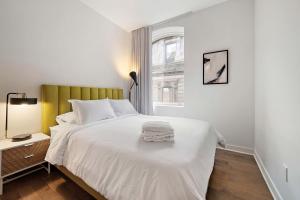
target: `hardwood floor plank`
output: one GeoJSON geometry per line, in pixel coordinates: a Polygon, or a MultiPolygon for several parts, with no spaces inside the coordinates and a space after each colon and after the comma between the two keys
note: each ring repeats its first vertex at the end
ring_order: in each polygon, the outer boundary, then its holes
{"type": "Polygon", "coordinates": [[[230,199],[234,200],[235,199],[251,200],[252,199],[261,200],[259,199],[266,200],[273,199],[266,185],[253,156],[247,155],[221,150],[218,149],[216,154],[214,170],[211,176],[208,190],[207,195],[207,200],[230,199]]]}
{"type": "MultiPolygon", "coordinates": [[[[273,199],[266,185],[253,156],[247,155],[221,150],[217,149],[216,155],[214,169],[210,179],[206,200],[269,200],[273,199]]],[[[50,176],[44,171],[39,171],[35,173],[16,180],[4,185],[4,194],[0,196],[0,200],[91,200],[95,199],[53,167],[50,176]]]]}

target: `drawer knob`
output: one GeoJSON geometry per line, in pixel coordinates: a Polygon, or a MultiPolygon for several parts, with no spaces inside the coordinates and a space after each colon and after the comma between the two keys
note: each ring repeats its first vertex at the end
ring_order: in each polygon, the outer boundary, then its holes
{"type": "Polygon", "coordinates": [[[32,155],[28,155],[23,158],[26,159],[27,159],[34,156],[34,154],[30,154],[32,155]]]}
{"type": "Polygon", "coordinates": [[[34,143],[31,143],[23,145],[26,147],[34,145],[32,144],[34,143]]]}

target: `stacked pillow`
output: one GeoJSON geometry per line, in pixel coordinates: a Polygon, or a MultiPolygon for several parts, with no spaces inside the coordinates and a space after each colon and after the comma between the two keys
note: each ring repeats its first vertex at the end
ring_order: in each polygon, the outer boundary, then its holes
{"type": "Polygon", "coordinates": [[[104,99],[100,100],[68,100],[72,105],[73,112],[69,112],[58,116],[56,118],[57,123],[60,124],[66,123],[71,124],[77,124],[81,125],[86,124],[97,121],[114,118],[114,117],[126,115],[131,114],[138,114],[132,105],[127,99],[121,100],[115,100],[104,99]]]}
{"type": "Polygon", "coordinates": [[[104,100],[84,100],[86,101],[78,100],[72,100],[68,101],[72,104],[73,111],[76,117],[76,123],[79,124],[85,124],[93,122],[111,118],[115,117],[115,115],[113,110],[108,100],[106,99],[104,100]]]}
{"type": "Polygon", "coordinates": [[[131,114],[137,114],[137,112],[130,102],[129,103],[128,99],[124,99],[120,100],[109,100],[112,107],[117,117],[118,116],[119,116],[131,114]]]}
{"type": "Polygon", "coordinates": [[[75,112],[67,112],[69,113],[62,114],[56,117],[56,122],[59,124],[67,123],[70,124],[76,124],[76,117],[74,113],[75,112]]]}

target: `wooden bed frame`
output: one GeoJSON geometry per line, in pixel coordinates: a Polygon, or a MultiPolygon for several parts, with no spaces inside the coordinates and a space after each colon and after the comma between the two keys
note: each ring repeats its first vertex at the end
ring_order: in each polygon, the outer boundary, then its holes
{"type": "Polygon", "coordinates": [[[71,172],[64,167],[62,166],[56,166],[58,165],[54,166],[65,175],[79,186],[88,193],[96,199],[99,200],[108,200],[98,192],[92,188],[87,184],[80,178],[77,176],[76,176],[71,172]]]}
{"type": "MultiPolygon", "coordinates": [[[[56,125],[56,116],[66,113],[71,111],[71,107],[68,101],[70,99],[93,100],[109,98],[112,99],[123,99],[123,90],[116,88],[99,88],[70,86],[50,85],[42,85],[41,87],[42,95],[41,99],[42,109],[42,132],[46,134],[50,135],[50,131],[49,127],[56,125]]],[[[78,185],[87,192],[95,198],[99,200],[107,200],[106,198],[87,184],[80,178],[72,173],[63,166],[54,166],[59,170],[78,185]]]]}

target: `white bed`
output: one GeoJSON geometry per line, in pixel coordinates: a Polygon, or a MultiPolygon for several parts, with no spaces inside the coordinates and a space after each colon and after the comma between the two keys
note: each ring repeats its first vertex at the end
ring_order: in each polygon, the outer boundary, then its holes
{"type": "Polygon", "coordinates": [[[47,161],[53,164],[62,165],[75,175],[79,177],[83,180],[91,187],[110,200],[200,200],[205,199],[209,178],[213,168],[214,162],[215,151],[218,140],[217,134],[213,127],[208,123],[203,121],[190,119],[139,115],[129,115],[107,120],[104,120],[86,125],[59,125],[51,128],[51,143],[46,158],[47,161]],[[163,142],[159,143],[145,142],[140,138],[143,122],[157,120],[168,121],[175,130],[175,142],[163,142]]]}

